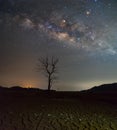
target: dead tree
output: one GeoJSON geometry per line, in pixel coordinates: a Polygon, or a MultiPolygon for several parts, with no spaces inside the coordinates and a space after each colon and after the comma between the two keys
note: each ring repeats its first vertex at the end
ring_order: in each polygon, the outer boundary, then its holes
{"type": "Polygon", "coordinates": [[[43,71],[45,76],[47,77],[48,83],[48,90],[49,92],[53,84],[53,81],[56,80],[57,66],[57,64],[59,60],[57,58],[51,57],[41,57],[43,58],[39,58],[39,63],[38,67],[40,67],[38,69],[43,71]]]}

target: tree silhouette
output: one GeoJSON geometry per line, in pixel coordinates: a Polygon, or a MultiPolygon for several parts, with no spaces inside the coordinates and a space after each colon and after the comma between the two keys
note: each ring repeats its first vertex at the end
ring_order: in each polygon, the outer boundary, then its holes
{"type": "Polygon", "coordinates": [[[39,58],[38,70],[42,70],[43,71],[45,76],[47,77],[48,81],[48,90],[49,92],[53,84],[53,81],[56,80],[57,66],[58,62],[59,62],[58,58],[50,57],[41,57],[43,58],[39,58]]]}

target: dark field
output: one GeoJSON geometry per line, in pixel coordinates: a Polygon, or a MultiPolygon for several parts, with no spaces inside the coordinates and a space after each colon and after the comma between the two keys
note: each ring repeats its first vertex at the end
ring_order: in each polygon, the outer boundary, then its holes
{"type": "Polygon", "coordinates": [[[12,93],[12,96],[7,93],[8,94],[3,94],[0,99],[0,130],[117,130],[117,106],[115,101],[115,97],[111,97],[111,101],[110,98],[105,95],[91,95],[83,94],[71,93],[67,93],[67,94],[63,92],[63,93],[56,94],[58,93],[51,94],[49,95],[45,94],[44,97],[36,95],[22,95],[18,94],[14,95],[12,93]]]}

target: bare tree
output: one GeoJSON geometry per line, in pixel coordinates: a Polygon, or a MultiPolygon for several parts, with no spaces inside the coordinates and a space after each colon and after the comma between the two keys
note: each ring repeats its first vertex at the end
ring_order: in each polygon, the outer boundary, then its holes
{"type": "Polygon", "coordinates": [[[58,58],[50,57],[41,57],[43,58],[39,58],[39,61],[38,70],[42,70],[43,71],[45,76],[47,77],[48,83],[48,90],[50,90],[52,86],[54,80],[56,80],[57,66],[58,60],[59,62],[58,58]]]}

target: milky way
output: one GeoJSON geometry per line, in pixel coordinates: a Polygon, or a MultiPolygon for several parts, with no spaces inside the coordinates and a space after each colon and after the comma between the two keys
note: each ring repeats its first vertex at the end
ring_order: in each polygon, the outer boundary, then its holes
{"type": "MultiPolygon", "coordinates": [[[[107,2],[96,1],[86,0],[88,1],[70,2],[74,5],[69,5],[69,3],[63,3],[67,5],[65,6],[61,5],[57,6],[51,5],[52,3],[50,4],[52,7],[51,12],[47,13],[45,9],[45,14],[42,13],[43,17],[37,13],[32,13],[32,14],[17,12],[16,13],[13,17],[11,21],[14,20],[17,24],[25,29],[34,29],[38,31],[43,31],[43,33],[47,33],[49,37],[51,37],[55,39],[65,43],[65,45],[69,44],[83,50],[93,52],[91,51],[96,51],[100,53],[105,53],[113,55],[116,54],[115,43],[110,43],[111,38],[113,31],[117,31],[114,28],[117,26],[115,22],[113,25],[113,21],[111,17],[115,18],[113,15],[114,11],[112,11],[112,7],[111,3],[107,2]],[[61,6],[61,9],[56,9],[57,7],[60,8],[61,6]],[[44,20],[43,16],[44,17],[46,18],[44,20]],[[49,13],[49,17],[47,16],[49,13]]],[[[10,0],[11,4],[13,4],[12,0],[11,2],[10,0]]],[[[49,6],[47,2],[43,4],[47,4],[49,6]]]]}
{"type": "MultiPolygon", "coordinates": [[[[110,82],[116,82],[117,73],[115,69],[116,64],[117,48],[117,36],[116,38],[117,30],[117,12],[117,2],[114,0],[110,1],[110,0],[59,0],[56,1],[52,0],[28,0],[30,1],[22,0],[0,0],[0,31],[1,37],[0,44],[1,42],[0,48],[3,61],[1,65],[1,85],[3,84],[8,85],[9,82],[12,85],[17,84],[13,82],[13,75],[19,75],[16,71],[18,67],[24,72],[20,73],[21,76],[23,73],[30,73],[31,77],[28,77],[23,79],[18,77],[18,81],[17,83],[22,85],[26,81],[33,82],[31,86],[35,86],[39,85],[37,79],[35,72],[28,71],[35,66],[37,57],[45,55],[55,55],[61,59],[60,67],[62,67],[60,74],[61,79],[58,86],[62,90],[66,89],[71,90],[73,85],[73,90],[76,90],[88,87],[92,87],[89,85],[96,85],[101,83],[110,82]],[[8,83],[4,81],[6,74],[6,78],[10,78],[8,73],[11,73],[12,79],[8,79],[8,83]],[[28,62],[30,64],[28,69],[22,66],[27,65],[28,62]],[[9,70],[14,67],[14,73],[9,70]],[[60,87],[64,85],[69,87],[62,88],[60,87]],[[8,65],[8,61],[12,62],[8,65]],[[30,62],[30,58],[32,62],[34,63],[30,62]],[[12,63],[13,56],[14,58],[12,63]],[[23,65],[19,64],[24,63],[23,65]]],[[[42,80],[41,77],[40,75],[40,80],[42,80]]]]}

